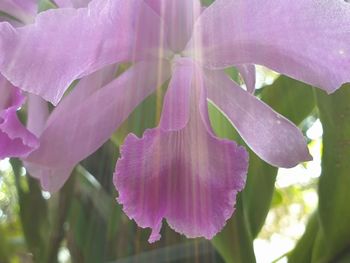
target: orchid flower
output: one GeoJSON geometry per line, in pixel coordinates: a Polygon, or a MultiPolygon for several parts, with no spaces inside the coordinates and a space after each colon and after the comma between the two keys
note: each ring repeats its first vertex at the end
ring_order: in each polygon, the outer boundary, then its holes
{"type": "MultiPolygon", "coordinates": [[[[0,92],[1,96],[0,101],[0,159],[7,157],[16,157],[25,158],[35,149],[39,146],[39,142],[36,136],[40,134],[41,130],[48,115],[48,110],[45,102],[39,97],[33,94],[25,94],[16,87],[11,84],[6,78],[0,74],[0,92]],[[17,117],[16,112],[26,101],[28,96],[28,109],[29,112],[28,117],[27,130],[17,117]]],[[[1,11],[0,21],[6,21],[17,28],[33,22],[38,10],[38,1],[34,0],[4,0],[0,2],[0,13],[1,11]]],[[[60,7],[69,6],[81,6],[84,2],[87,6],[87,0],[65,0],[58,1],[60,7]]]]}
{"type": "Polygon", "coordinates": [[[190,237],[204,237],[209,239],[222,229],[226,221],[233,214],[236,194],[244,188],[248,162],[247,152],[232,141],[217,138],[212,130],[208,115],[207,102],[211,102],[229,119],[250,148],[266,162],[279,167],[291,167],[310,158],[304,138],[296,126],[254,96],[254,64],[259,64],[331,92],[350,79],[350,5],[342,0],[261,1],[257,0],[217,0],[207,8],[202,8],[198,0],[93,0],[86,9],[63,8],[38,14],[34,24],[15,29],[6,23],[0,24],[0,72],[14,85],[24,90],[38,95],[58,106],[48,118],[39,137],[40,146],[26,158],[26,162],[34,166],[33,171],[47,190],[54,191],[61,187],[75,165],[103,144],[129,115],[136,106],[170,78],[159,126],[145,132],[142,139],[130,134],[121,149],[121,159],[117,162],[114,182],[119,194],[118,200],[127,215],[141,227],[150,227],[152,231],[149,242],[159,240],[163,218],[176,231],[190,237]],[[240,71],[248,88],[246,92],[225,74],[224,69],[235,65],[240,71]],[[132,67],[115,79],[113,69],[117,63],[132,62],[132,67]],[[81,78],[78,86],[60,102],[71,82],[81,78]]]}

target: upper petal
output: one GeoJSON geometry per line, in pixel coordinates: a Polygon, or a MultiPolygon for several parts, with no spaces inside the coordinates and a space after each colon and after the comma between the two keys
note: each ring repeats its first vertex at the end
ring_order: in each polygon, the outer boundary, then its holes
{"type": "Polygon", "coordinates": [[[131,0],[127,1],[117,0],[93,0],[87,8],[73,9],[68,8],[54,9],[41,13],[37,16],[35,24],[16,29],[5,23],[0,25],[0,51],[2,55],[0,59],[0,71],[15,85],[26,91],[39,95],[56,105],[72,81],[87,75],[105,66],[120,61],[131,60],[145,56],[159,47],[160,33],[156,25],[159,25],[159,18],[142,0],[131,0]]]}
{"type": "MultiPolygon", "coordinates": [[[[117,128],[128,116],[137,105],[150,94],[169,77],[169,70],[166,64],[159,66],[158,63],[150,62],[140,62],[124,73],[119,77],[103,87],[92,93],[89,85],[93,86],[96,82],[101,84],[100,79],[93,75],[89,77],[90,81],[84,81],[74,89],[86,98],[81,101],[80,97],[73,94],[68,95],[57,107],[50,116],[47,122],[44,130],[40,137],[40,147],[27,158],[28,162],[54,169],[72,167],[96,150],[108,139],[117,128]],[[76,103],[69,99],[70,95],[74,95],[76,103]],[[64,103],[67,97],[68,102],[64,103]]],[[[99,74],[102,72],[98,72],[94,74],[99,74]]]]}
{"type": "Polygon", "coordinates": [[[214,102],[232,122],[235,127],[250,148],[260,157],[267,162],[275,166],[284,167],[292,167],[301,162],[311,160],[305,140],[299,129],[287,119],[275,112],[267,105],[252,95],[242,89],[236,84],[222,71],[206,71],[208,90],[208,98],[214,102]]]}
{"type": "Polygon", "coordinates": [[[260,64],[310,84],[324,89],[328,92],[334,92],[341,84],[350,81],[350,4],[345,1],[337,0],[306,0],[266,1],[262,4],[260,0],[217,0],[203,13],[197,21],[195,28],[196,39],[202,39],[201,47],[202,51],[201,57],[197,57],[207,66],[214,68],[221,68],[233,65],[249,63],[260,64]]]}
{"type": "Polygon", "coordinates": [[[166,26],[166,30],[167,40],[169,44],[171,49],[177,52],[182,51],[189,40],[191,36],[193,28],[193,24],[199,15],[201,11],[201,6],[199,0],[178,0],[174,1],[164,0],[145,0],[146,3],[150,5],[155,12],[160,15],[164,21],[166,26]]]}
{"type": "Polygon", "coordinates": [[[94,151],[105,142],[123,121],[130,114],[134,107],[164,81],[169,77],[169,65],[156,62],[140,62],[127,71],[120,77],[112,82],[116,69],[115,65],[109,66],[89,76],[82,79],[69,95],[65,97],[55,109],[47,121],[40,139],[41,147],[26,159],[25,165],[32,176],[40,180],[42,188],[50,192],[56,192],[64,185],[75,165],[94,151]]]}
{"type": "MultiPolygon", "coordinates": [[[[91,95],[99,89],[107,84],[112,80],[116,70],[116,65],[111,65],[91,75],[80,80],[78,84],[55,109],[49,119],[48,103],[38,96],[32,94],[28,95],[28,115],[27,128],[37,136],[40,137],[46,126],[49,126],[51,122],[57,121],[58,118],[73,109],[78,105],[84,102],[91,95]]],[[[25,161],[24,164],[30,175],[40,180],[43,189],[50,192],[55,192],[60,189],[68,178],[75,165],[75,163],[62,164],[57,167],[41,165],[36,163],[25,161]]],[[[42,149],[43,153],[46,150],[48,155],[51,152],[50,145],[46,145],[47,148],[42,149]]],[[[50,139],[54,140],[59,139],[53,137],[50,139]]],[[[79,147],[79,145],[75,145],[75,147],[79,147]]]]}

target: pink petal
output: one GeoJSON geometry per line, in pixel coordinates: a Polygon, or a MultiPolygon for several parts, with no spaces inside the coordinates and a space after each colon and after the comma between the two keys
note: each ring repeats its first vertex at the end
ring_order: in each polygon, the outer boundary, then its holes
{"type": "MultiPolygon", "coordinates": [[[[202,52],[198,58],[207,66],[213,68],[223,68],[231,65],[246,64],[261,64],[274,70],[323,89],[331,93],[346,82],[350,81],[350,5],[346,1],[338,0],[333,1],[325,0],[301,0],[297,1],[289,0],[283,1],[265,0],[262,5],[260,0],[217,0],[205,10],[198,20],[194,29],[196,33],[193,39],[202,39],[202,52]]],[[[191,53],[191,49],[194,45],[193,41],[188,46],[187,53],[191,53]]]]}
{"type": "Polygon", "coordinates": [[[37,0],[1,0],[0,3],[0,11],[4,12],[14,17],[19,20],[24,24],[28,24],[32,22],[37,12],[38,6],[37,0]]]}
{"type": "Polygon", "coordinates": [[[253,94],[255,90],[256,78],[256,70],[254,65],[250,64],[245,64],[241,65],[238,65],[237,68],[239,70],[240,74],[245,82],[246,88],[248,92],[253,94]]]}
{"type": "Polygon", "coordinates": [[[18,89],[14,87],[8,82],[0,74],[0,92],[1,96],[0,101],[0,159],[8,157],[25,157],[36,148],[38,147],[38,142],[37,138],[26,129],[21,123],[18,119],[16,113],[17,109],[23,104],[24,98],[21,94],[18,89]]]}
{"type": "Polygon", "coordinates": [[[167,28],[166,32],[169,45],[172,50],[177,51],[182,51],[185,47],[191,36],[194,22],[200,14],[201,10],[200,0],[178,0],[174,1],[164,0],[145,0],[145,2],[151,6],[154,11],[162,17],[164,21],[167,28]]]}
{"type": "Polygon", "coordinates": [[[58,191],[64,184],[69,177],[74,167],[75,166],[69,167],[54,168],[42,166],[31,163],[25,162],[25,166],[31,176],[38,179],[40,181],[42,189],[49,192],[53,193],[58,191]]]}
{"type": "MultiPolygon", "coordinates": [[[[52,168],[38,165],[24,161],[24,165],[29,174],[34,177],[40,180],[42,188],[47,191],[54,192],[58,191],[63,185],[63,184],[68,178],[70,174],[74,167],[64,168],[52,168]]],[[[47,102],[40,97],[29,93],[28,98],[28,106],[27,129],[39,138],[44,129],[49,115],[49,111],[47,102]]]]}
{"type": "Polygon", "coordinates": [[[189,121],[190,109],[190,105],[191,89],[190,89],[192,81],[192,65],[187,63],[186,59],[182,59],[174,62],[174,66],[176,70],[172,78],[165,96],[164,101],[164,105],[161,118],[160,123],[161,128],[165,130],[179,130],[185,127],[189,121]]]}
{"type": "Polygon", "coordinates": [[[158,52],[159,43],[161,38],[158,26],[160,26],[159,18],[143,1],[135,0],[95,0],[86,8],[77,9],[63,8],[50,10],[39,14],[36,19],[35,24],[16,29],[12,28],[7,24],[0,24],[0,51],[3,55],[0,59],[0,71],[15,85],[26,91],[39,95],[45,99],[57,104],[72,81],[87,75],[107,65],[122,61],[132,60],[150,55],[158,52]]]}
{"type": "MultiPolygon", "coordinates": [[[[163,218],[167,220],[168,224],[176,231],[190,237],[203,237],[210,239],[223,228],[227,219],[231,217],[234,207],[236,194],[244,187],[247,168],[247,153],[242,147],[238,147],[234,142],[216,138],[207,130],[208,120],[204,120],[199,107],[199,100],[206,104],[206,99],[198,93],[203,93],[203,84],[197,77],[198,73],[192,64],[192,70],[181,63],[175,63],[174,80],[170,82],[168,101],[163,107],[171,107],[176,100],[180,106],[183,103],[173,90],[177,90],[181,93],[184,85],[191,90],[191,103],[190,118],[185,127],[179,130],[166,130],[162,128],[162,124],[157,128],[146,131],[141,139],[131,134],[127,138],[121,149],[121,158],[117,163],[114,182],[119,193],[118,202],[122,204],[126,214],[140,226],[153,228],[148,242],[153,242],[160,239],[160,231],[163,218]],[[189,84],[188,79],[194,80],[189,84]]],[[[162,120],[173,116],[162,116],[162,120]]],[[[163,114],[170,113],[166,108],[163,114]]]]}
{"type": "MultiPolygon", "coordinates": [[[[27,128],[39,137],[45,128],[47,126],[61,115],[65,114],[76,107],[77,104],[81,104],[100,88],[111,82],[116,71],[116,65],[111,65],[91,75],[80,80],[77,86],[72,91],[59,105],[53,112],[48,122],[47,120],[49,115],[46,101],[35,95],[29,95],[28,104],[28,121],[27,128]]],[[[29,171],[30,175],[40,180],[43,189],[50,192],[56,192],[61,188],[70,175],[75,165],[70,165],[66,167],[54,167],[44,166],[28,162],[24,162],[25,167],[29,171]]],[[[50,151],[50,148],[45,150],[50,151]]]]}
{"type": "MultiPolygon", "coordinates": [[[[42,167],[50,168],[50,171],[61,170],[69,170],[73,167],[80,161],[99,148],[103,143],[109,139],[112,134],[117,128],[128,116],[137,105],[149,95],[169,77],[169,65],[165,64],[159,66],[158,63],[150,62],[140,62],[104,87],[97,89],[93,85],[104,85],[100,78],[95,74],[106,74],[102,70],[90,76],[86,80],[81,82],[75,87],[74,92],[66,97],[57,107],[48,119],[46,126],[40,138],[40,147],[27,158],[27,161],[42,167]],[[76,98],[75,102],[69,98],[71,95],[76,98]]],[[[63,175],[59,178],[54,178],[55,183],[46,183],[55,189],[60,188],[56,185],[62,185],[68,176],[63,175]]],[[[50,178],[49,172],[46,178],[50,178]]]]}
{"type": "Polygon", "coordinates": [[[28,102],[27,127],[28,130],[38,137],[40,136],[45,126],[45,124],[49,115],[49,110],[47,102],[40,97],[36,95],[30,94],[27,95],[28,98],[28,102]]]}
{"type": "Polygon", "coordinates": [[[62,8],[65,7],[69,7],[80,8],[85,7],[92,1],[90,0],[55,0],[55,2],[58,6],[62,8]]]}
{"type": "Polygon", "coordinates": [[[69,94],[69,96],[67,96],[60,102],[59,107],[56,107],[49,119],[47,125],[48,126],[51,122],[59,117],[59,115],[63,115],[75,108],[77,104],[82,104],[92,95],[97,91],[111,82],[115,78],[115,74],[117,70],[116,65],[110,65],[90,75],[79,80],[78,84],[72,90],[69,94]]]}
{"type": "Polygon", "coordinates": [[[242,89],[236,84],[222,71],[206,71],[206,79],[208,86],[208,98],[216,104],[232,122],[241,136],[252,150],[260,157],[267,162],[275,166],[284,167],[292,167],[301,162],[313,159],[309,154],[305,139],[300,131],[295,125],[285,118],[274,111],[267,105],[249,93],[242,89]]]}

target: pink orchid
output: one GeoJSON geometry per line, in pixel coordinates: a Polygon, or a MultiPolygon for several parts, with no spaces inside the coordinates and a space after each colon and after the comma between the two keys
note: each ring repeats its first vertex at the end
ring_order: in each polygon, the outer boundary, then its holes
{"type": "Polygon", "coordinates": [[[291,167],[302,161],[311,160],[305,141],[300,131],[294,125],[251,94],[254,89],[254,64],[260,64],[331,92],[350,79],[350,4],[340,0],[261,1],[257,0],[218,0],[204,10],[198,0],[93,0],[88,7],[79,9],[69,8],[48,11],[38,15],[33,25],[15,29],[5,22],[0,27],[0,72],[15,85],[26,91],[39,95],[57,105],[73,80],[83,78],[71,93],[62,100],[46,122],[40,137],[40,147],[26,158],[46,190],[57,190],[64,182],[75,165],[103,144],[129,115],[138,104],[170,78],[170,82],[164,101],[162,116],[158,127],[145,132],[141,139],[129,134],[121,150],[121,158],[117,164],[114,182],[119,194],[118,199],[127,215],[136,221],[139,226],[153,228],[149,242],[158,241],[163,218],[176,231],[191,237],[202,236],[209,239],[222,229],[226,221],[233,213],[236,194],[244,188],[248,160],[246,151],[231,141],[218,139],[212,131],[208,116],[207,101],[211,101],[227,116],[250,148],[265,161],[278,167],[291,167]],[[238,67],[250,92],[244,91],[224,73],[223,69],[233,65],[238,67]],[[119,77],[114,79],[115,63],[132,62],[133,66],[119,77]]]}

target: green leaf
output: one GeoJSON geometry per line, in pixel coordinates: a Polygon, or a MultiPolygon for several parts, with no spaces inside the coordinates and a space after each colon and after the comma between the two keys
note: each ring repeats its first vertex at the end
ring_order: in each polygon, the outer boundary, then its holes
{"type": "Polygon", "coordinates": [[[115,234],[119,226],[112,222],[111,218],[120,222],[120,218],[118,218],[121,214],[120,210],[116,203],[112,178],[118,154],[118,147],[108,140],[104,145],[82,162],[76,169],[78,183],[76,189],[76,195],[73,201],[73,206],[70,212],[69,222],[71,226],[69,230],[71,241],[69,248],[73,255],[73,261],[90,262],[104,262],[108,257],[108,251],[109,241],[115,234]]]}
{"type": "MultiPolygon", "coordinates": [[[[77,197],[73,199],[69,219],[70,233],[70,237],[72,241],[76,246],[77,254],[79,254],[83,260],[81,261],[86,263],[105,262],[105,257],[104,253],[107,245],[107,227],[106,222],[103,217],[98,213],[89,199],[87,200],[83,198],[77,197]]],[[[76,262],[75,257],[72,261],[76,262]]]]}
{"type": "Polygon", "coordinates": [[[315,214],[312,214],[308,221],[305,231],[303,235],[299,240],[296,246],[293,250],[288,257],[288,262],[291,263],[310,263],[312,258],[312,251],[315,241],[317,233],[319,229],[317,214],[318,213],[313,213],[315,214]]]}
{"type": "Polygon", "coordinates": [[[50,9],[54,9],[58,7],[58,5],[52,0],[38,0],[39,2],[38,8],[38,12],[42,12],[50,9]]]}
{"type": "Polygon", "coordinates": [[[350,150],[350,85],[345,85],[332,95],[327,95],[323,91],[317,90],[317,101],[321,120],[323,127],[323,141],[322,172],[319,181],[319,209],[320,229],[322,230],[317,239],[313,258],[313,262],[330,262],[350,246],[350,207],[349,203],[350,197],[350,193],[349,189],[350,183],[350,161],[349,163],[350,150]]]}
{"type": "MultiPolygon", "coordinates": [[[[106,191],[98,181],[81,166],[78,166],[76,169],[78,177],[77,194],[83,199],[89,200],[95,211],[97,213],[104,218],[106,222],[109,220],[112,215],[113,209],[116,205],[116,201],[114,197],[106,191]]],[[[111,181],[110,184],[113,185],[111,181]]]]}
{"type": "Polygon", "coordinates": [[[119,148],[115,144],[110,141],[107,141],[97,150],[81,162],[81,166],[83,166],[89,173],[95,177],[95,178],[102,186],[108,193],[113,192],[114,188],[112,181],[112,178],[114,173],[116,161],[119,156],[119,148]]]}
{"type": "Polygon", "coordinates": [[[46,202],[42,196],[41,189],[37,181],[29,176],[22,176],[22,164],[20,160],[14,158],[10,159],[15,178],[16,187],[18,195],[18,200],[20,208],[20,218],[26,242],[29,249],[33,255],[35,260],[39,262],[44,262],[47,247],[48,215],[47,206],[46,202]]]}
{"type": "Polygon", "coordinates": [[[207,6],[208,6],[214,2],[214,0],[201,0],[202,5],[207,6]]]}
{"type": "Polygon", "coordinates": [[[253,240],[248,227],[246,219],[244,216],[244,214],[241,196],[239,196],[237,200],[235,213],[231,219],[229,219],[226,225],[223,230],[212,239],[213,244],[223,258],[227,263],[252,263],[256,262],[253,246],[253,240]]]}
{"type": "Polygon", "coordinates": [[[213,130],[218,137],[233,140],[239,143],[243,143],[243,140],[242,140],[237,132],[230,122],[221,112],[215,105],[210,102],[208,102],[208,111],[211,124],[213,130]]]}
{"type": "Polygon", "coordinates": [[[6,231],[2,225],[0,224],[0,261],[1,262],[7,263],[10,262],[10,255],[11,255],[9,242],[6,231]]]}
{"type": "Polygon", "coordinates": [[[350,261],[350,249],[348,249],[344,254],[340,255],[336,261],[334,262],[339,263],[349,263],[350,261]]]}
{"type": "Polygon", "coordinates": [[[47,233],[48,237],[48,245],[46,255],[45,262],[50,263],[56,263],[58,260],[58,255],[61,244],[65,236],[65,232],[64,225],[68,216],[71,205],[72,200],[75,186],[75,171],[74,171],[61,190],[55,196],[57,200],[56,206],[51,211],[52,217],[52,221],[49,233],[47,233]]]}
{"type": "Polygon", "coordinates": [[[225,73],[234,81],[239,84],[241,84],[241,78],[239,72],[236,67],[230,67],[225,69],[225,73]]]}
{"type": "Polygon", "coordinates": [[[246,187],[243,192],[244,198],[244,204],[251,233],[253,238],[257,236],[261,229],[264,224],[267,215],[269,211],[274,191],[275,181],[277,173],[277,168],[273,167],[262,160],[258,157],[249,149],[249,167],[247,180],[246,187]]]}

